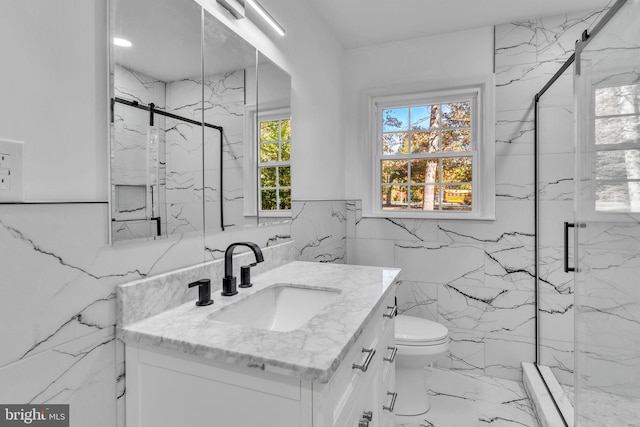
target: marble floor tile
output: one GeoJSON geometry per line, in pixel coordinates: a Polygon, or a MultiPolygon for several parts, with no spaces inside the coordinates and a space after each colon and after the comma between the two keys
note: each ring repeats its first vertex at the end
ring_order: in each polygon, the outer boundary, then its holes
{"type": "Polygon", "coordinates": [[[514,426],[539,427],[532,407],[521,382],[494,378],[471,373],[438,369],[427,373],[428,392],[431,400],[431,409],[427,413],[417,416],[408,417],[404,416],[396,416],[396,427],[470,427],[490,425],[495,426],[514,426]]]}
{"type": "MultiPolygon", "coordinates": [[[[586,410],[581,412],[576,418],[580,421],[581,425],[588,427],[635,427],[640,426],[640,398],[621,396],[596,390],[582,390],[579,397],[581,404],[586,410]]],[[[565,394],[573,405],[575,398],[575,391],[574,387],[566,385],[562,385],[565,394]]]]}

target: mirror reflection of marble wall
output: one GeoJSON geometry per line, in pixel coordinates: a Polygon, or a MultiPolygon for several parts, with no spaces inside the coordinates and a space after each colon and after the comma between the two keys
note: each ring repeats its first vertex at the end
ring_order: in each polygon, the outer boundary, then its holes
{"type": "MultiPolygon", "coordinates": [[[[258,135],[255,124],[263,96],[266,106],[280,105],[289,108],[290,77],[261,54],[260,71],[256,70],[257,53],[255,48],[190,0],[112,0],[112,36],[129,39],[134,45],[129,48],[113,46],[111,71],[113,116],[111,131],[111,195],[112,237],[114,241],[195,232],[216,232],[233,227],[256,226],[260,213],[254,205],[257,197],[256,156],[258,135]],[[149,107],[152,102],[156,113],[151,126],[149,107]],[[171,113],[187,120],[163,116],[157,112],[171,113]]],[[[259,219],[261,223],[283,218],[288,212],[259,219]]]]}
{"type": "Polygon", "coordinates": [[[202,11],[192,0],[114,0],[112,4],[112,35],[132,41],[132,47],[114,46],[112,56],[112,99],[125,102],[112,102],[111,153],[111,207],[113,240],[158,236],[203,230],[203,216],[202,131],[200,125],[154,113],[151,125],[149,106],[152,102],[157,111],[169,113],[201,123],[201,29],[202,11]],[[136,108],[131,102],[148,109],[136,108]]]}

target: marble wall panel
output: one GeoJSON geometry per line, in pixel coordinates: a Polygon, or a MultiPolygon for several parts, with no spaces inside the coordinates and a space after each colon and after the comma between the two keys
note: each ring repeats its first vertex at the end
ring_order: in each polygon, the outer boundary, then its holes
{"type": "Polygon", "coordinates": [[[541,364],[550,368],[558,381],[562,384],[570,385],[574,384],[575,355],[574,350],[574,342],[562,341],[555,341],[542,338],[540,345],[540,356],[541,364]]]}
{"type": "MultiPolygon", "coordinates": [[[[254,239],[264,248],[266,262],[255,267],[256,273],[293,258],[292,244],[275,245],[290,240],[289,224],[218,235],[208,235],[206,239],[210,250],[203,250],[205,240],[202,235],[185,235],[152,241],[120,242],[113,246],[107,244],[107,203],[90,204],[1,205],[0,210],[0,255],[3,259],[3,284],[0,308],[3,320],[0,325],[3,342],[0,353],[0,400],[9,403],[69,403],[72,408],[72,426],[91,425],[113,427],[124,420],[124,347],[113,337],[116,318],[116,285],[155,276],[189,265],[200,264],[205,260],[218,259],[228,242],[254,239]]],[[[167,283],[155,290],[156,297],[196,298],[195,294],[185,291],[184,283],[174,281],[174,292],[167,283]]]]}
{"type": "Polygon", "coordinates": [[[495,133],[496,141],[496,156],[533,155],[534,151],[534,116],[533,105],[524,104],[521,110],[496,111],[496,118],[495,133]]]}
{"type": "Polygon", "coordinates": [[[398,313],[406,315],[424,318],[434,321],[438,320],[437,304],[438,300],[438,288],[442,286],[434,283],[418,282],[400,280],[396,290],[396,296],[398,300],[398,313]]]}
{"type": "Polygon", "coordinates": [[[334,200],[322,201],[307,201],[293,200],[292,206],[291,233],[295,242],[296,254],[296,259],[308,261],[344,263],[347,255],[347,205],[345,201],[334,200]]]}

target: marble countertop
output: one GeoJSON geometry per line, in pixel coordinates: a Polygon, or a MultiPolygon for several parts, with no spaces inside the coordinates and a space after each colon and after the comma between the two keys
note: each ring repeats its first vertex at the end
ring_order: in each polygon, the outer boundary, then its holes
{"type": "Polygon", "coordinates": [[[317,382],[328,382],[373,315],[389,292],[393,292],[393,283],[401,270],[390,268],[315,263],[295,261],[251,278],[254,287],[240,290],[236,296],[223,297],[218,293],[211,296],[215,302],[211,306],[197,307],[193,301],[118,329],[118,335],[126,342],[171,350],[200,358],[243,366],[317,382]],[[216,321],[207,318],[213,313],[269,286],[283,283],[289,283],[302,286],[340,289],[340,297],[328,305],[317,315],[298,329],[288,332],[271,331],[216,321]]]}

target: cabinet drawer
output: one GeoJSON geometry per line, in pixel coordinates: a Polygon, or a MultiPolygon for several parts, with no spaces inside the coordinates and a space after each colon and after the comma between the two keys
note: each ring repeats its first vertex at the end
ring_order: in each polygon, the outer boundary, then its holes
{"type": "Polygon", "coordinates": [[[379,397],[378,401],[379,405],[378,412],[380,415],[380,426],[385,427],[395,427],[395,417],[394,413],[395,409],[395,402],[397,397],[395,383],[395,374],[390,374],[382,384],[382,388],[379,391],[379,397]]]}
{"type": "Polygon", "coordinates": [[[371,377],[375,376],[375,371],[378,365],[377,361],[378,357],[378,336],[376,333],[380,325],[378,321],[376,324],[370,326],[356,342],[349,352],[331,381],[331,396],[334,420],[338,419],[345,408],[349,408],[353,399],[352,395],[357,394],[362,385],[371,377]]]}
{"type": "Polygon", "coordinates": [[[379,343],[379,351],[381,363],[382,375],[382,382],[386,381],[390,375],[395,374],[395,361],[397,352],[397,348],[395,345],[395,337],[393,328],[386,331],[379,343]]]}

